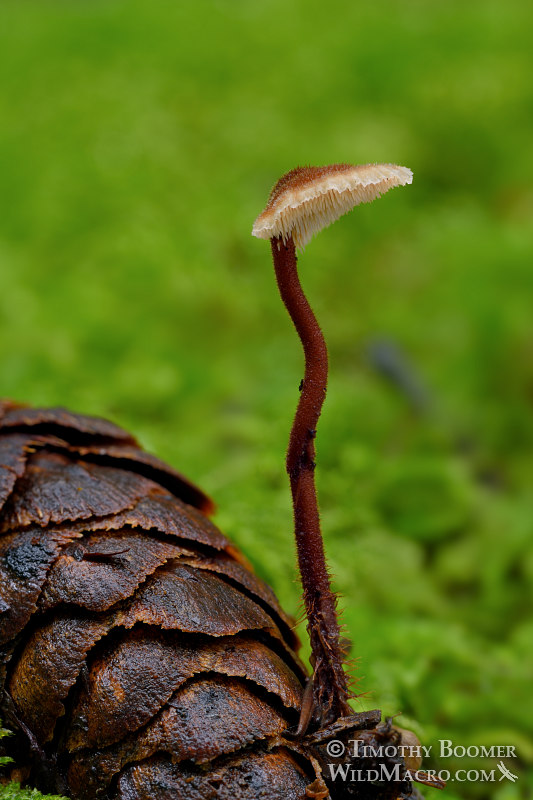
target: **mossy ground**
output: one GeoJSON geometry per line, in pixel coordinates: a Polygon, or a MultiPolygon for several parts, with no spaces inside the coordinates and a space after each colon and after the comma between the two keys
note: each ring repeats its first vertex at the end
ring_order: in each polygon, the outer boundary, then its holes
{"type": "MultiPolygon", "coordinates": [[[[268,246],[249,235],[271,185],[285,170],[304,163],[393,161],[413,168],[415,183],[347,216],[309,245],[301,261],[303,279],[330,343],[331,385],[318,436],[318,480],[328,553],[360,677],[361,707],[379,707],[413,725],[425,743],[517,744],[519,781],[450,783],[446,798],[525,798],[533,755],[531,585],[533,577],[533,250],[531,5],[524,0],[381,3],[198,0],[192,3],[91,0],[5,0],[0,11],[0,277],[1,394],[37,404],[60,404],[113,419],[137,433],[143,444],[198,481],[218,501],[218,524],[242,547],[290,611],[298,610],[289,498],[282,461],[301,374],[301,355],[274,286],[268,246]],[[424,387],[423,402],[378,372],[375,342],[389,342],[424,387]]],[[[432,759],[430,767],[489,767],[488,762],[432,759]]]]}
{"type": "Polygon", "coordinates": [[[0,800],[65,800],[57,795],[44,795],[36,790],[28,789],[21,789],[20,784],[16,783],[12,783],[7,786],[0,786],[0,800]]]}

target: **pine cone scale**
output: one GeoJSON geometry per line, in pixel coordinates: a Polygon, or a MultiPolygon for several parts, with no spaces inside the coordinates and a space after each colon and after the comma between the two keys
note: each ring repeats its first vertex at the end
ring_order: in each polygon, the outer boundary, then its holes
{"type": "Polygon", "coordinates": [[[67,745],[70,752],[85,748],[101,748],[120,741],[125,732],[129,733],[143,726],[164,706],[183,683],[205,672],[250,680],[280,700],[283,706],[296,712],[301,702],[301,684],[288,666],[265,645],[239,637],[230,637],[214,642],[199,642],[196,637],[185,637],[179,634],[161,637],[158,631],[148,632],[134,629],[106,648],[92,661],[87,678],[75,704],[67,745]]]}
{"type": "Polygon", "coordinates": [[[40,434],[65,435],[69,441],[92,441],[96,438],[113,440],[137,446],[137,442],[133,436],[115,424],[100,418],[75,414],[61,407],[51,408],[35,408],[22,406],[8,401],[2,401],[0,416],[0,426],[7,431],[20,430],[25,431],[29,429],[40,434]]]}
{"type": "Polygon", "coordinates": [[[125,530],[110,534],[95,534],[84,538],[83,543],[76,543],[65,548],[50,569],[39,603],[40,610],[46,611],[63,603],[74,604],[82,608],[100,613],[107,610],[134,592],[157,568],[169,560],[184,557],[195,558],[194,551],[171,543],[152,538],[141,532],[125,530]]]}
{"type": "Polygon", "coordinates": [[[247,753],[241,757],[227,759],[208,773],[181,764],[175,765],[160,757],[151,758],[140,764],[126,768],[119,778],[117,794],[113,795],[113,800],[196,800],[268,800],[267,787],[271,797],[286,800],[303,800],[309,778],[286,750],[278,749],[271,752],[259,753],[247,753]]]}
{"type": "Polygon", "coordinates": [[[69,783],[82,800],[90,800],[103,794],[114,776],[130,763],[145,759],[162,751],[172,753],[172,762],[189,761],[202,765],[221,756],[234,753],[255,742],[279,735],[288,724],[282,715],[239,683],[221,680],[220,675],[212,678],[202,678],[178,690],[167,705],[147,726],[122,740],[119,744],[100,750],[74,754],[69,772],[69,783]]]}
{"type": "Polygon", "coordinates": [[[31,616],[37,609],[39,595],[46,580],[47,574],[54,561],[59,555],[63,547],[75,538],[80,538],[82,534],[69,529],[48,531],[43,541],[43,530],[32,528],[25,530],[0,536],[0,596],[5,607],[0,617],[0,645],[4,645],[12,641],[29,621],[31,616]]]}
{"type": "Polygon", "coordinates": [[[34,525],[47,526],[72,521],[112,515],[133,507],[135,503],[157,486],[152,481],[133,473],[80,461],[74,461],[57,453],[37,452],[28,458],[24,475],[18,479],[13,490],[4,507],[2,529],[6,531],[34,525]]]}
{"type": "Polygon", "coordinates": [[[57,719],[65,713],[63,702],[79,677],[88,654],[96,644],[112,627],[112,620],[73,619],[69,616],[61,616],[37,628],[30,636],[15,663],[10,665],[7,687],[21,721],[35,734],[41,745],[52,740],[57,719]]]}
{"type": "Polygon", "coordinates": [[[9,436],[0,437],[0,508],[2,507],[12,492],[18,478],[22,477],[25,471],[27,458],[33,441],[31,436],[20,434],[13,434],[9,436]]]}

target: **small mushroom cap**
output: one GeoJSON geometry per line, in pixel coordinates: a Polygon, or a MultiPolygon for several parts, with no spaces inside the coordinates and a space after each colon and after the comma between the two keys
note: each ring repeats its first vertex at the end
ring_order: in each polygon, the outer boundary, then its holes
{"type": "Polygon", "coordinates": [[[372,164],[355,166],[347,164],[335,164],[322,167],[298,167],[285,174],[273,188],[266,208],[254,223],[252,235],[262,239],[282,238],[284,242],[291,236],[297,248],[302,249],[315,233],[328,226],[361,202],[370,202],[393,187],[412,183],[412,172],[408,168],[391,164],[372,164]]]}
{"type": "Polygon", "coordinates": [[[404,748],[403,752],[404,762],[407,769],[414,772],[420,769],[422,762],[422,746],[417,736],[411,731],[395,726],[394,729],[400,733],[401,737],[400,745],[404,748]]]}

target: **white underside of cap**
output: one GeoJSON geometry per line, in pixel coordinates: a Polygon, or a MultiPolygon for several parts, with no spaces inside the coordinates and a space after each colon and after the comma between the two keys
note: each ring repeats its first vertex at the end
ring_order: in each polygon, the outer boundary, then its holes
{"type": "Polygon", "coordinates": [[[259,238],[268,239],[281,237],[285,241],[291,236],[298,250],[303,248],[315,234],[335,221],[361,202],[370,202],[393,187],[412,183],[413,174],[411,170],[405,167],[389,164],[370,164],[350,167],[343,171],[330,173],[296,187],[288,187],[279,197],[273,207],[264,211],[257,219],[251,234],[259,238]]]}

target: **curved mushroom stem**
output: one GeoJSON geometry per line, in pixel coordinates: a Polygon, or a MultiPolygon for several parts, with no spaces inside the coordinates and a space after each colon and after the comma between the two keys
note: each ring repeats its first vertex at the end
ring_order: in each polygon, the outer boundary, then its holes
{"type": "Polygon", "coordinates": [[[324,551],[314,477],[316,428],[325,396],[328,376],[328,356],[323,334],[300,284],[294,243],[292,239],[271,238],[271,243],[275,271],[280,294],[302,342],[305,358],[305,371],[300,398],[291,432],[286,462],[292,494],[296,544],[312,651],[313,679],[313,721],[322,726],[352,713],[348,703],[349,691],[343,665],[345,655],[341,645],[335,595],[332,591],[324,551]]]}

